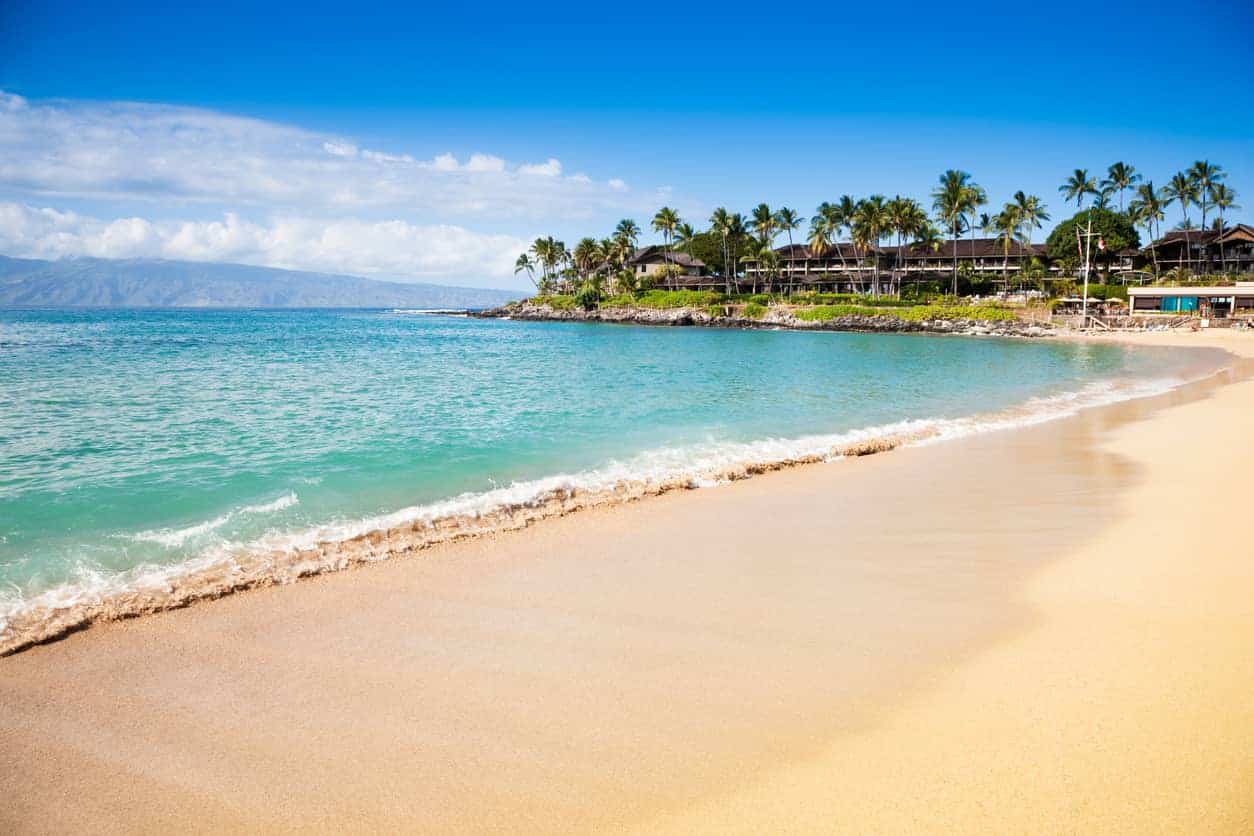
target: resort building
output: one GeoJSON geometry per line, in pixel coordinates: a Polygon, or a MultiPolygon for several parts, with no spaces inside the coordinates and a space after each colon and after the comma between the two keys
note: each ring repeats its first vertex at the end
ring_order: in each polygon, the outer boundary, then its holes
{"type": "Polygon", "coordinates": [[[935,247],[916,243],[887,248],[885,252],[894,270],[908,274],[940,274],[952,272],[956,255],[959,264],[968,263],[977,274],[1001,274],[1003,269],[1008,273],[1017,273],[1034,258],[1039,259],[1043,268],[1048,265],[1044,244],[1029,245],[1013,240],[1007,250],[998,238],[975,238],[944,241],[935,247]]]}
{"type": "Polygon", "coordinates": [[[655,274],[667,265],[678,267],[684,276],[701,276],[706,266],[704,262],[680,251],[668,250],[662,245],[650,245],[637,250],[624,263],[631,271],[639,276],[650,276],[655,274]]]}
{"type": "Polygon", "coordinates": [[[1207,318],[1223,319],[1232,316],[1254,316],[1254,282],[1240,282],[1230,286],[1168,286],[1134,287],[1128,289],[1131,311],[1133,316],[1188,313],[1207,318]]]}
{"type": "Polygon", "coordinates": [[[1157,262],[1160,271],[1168,271],[1180,268],[1196,273],[1241,273],[1254,272],[1254,228],[1243,223],[1222,230],[1172,230],[1141,251],[1144,258],[1157,262]]]}

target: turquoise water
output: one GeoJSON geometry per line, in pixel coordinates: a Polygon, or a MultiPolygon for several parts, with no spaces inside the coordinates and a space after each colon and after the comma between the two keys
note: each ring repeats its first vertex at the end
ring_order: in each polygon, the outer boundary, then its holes
{"type": "Polygon", "coordinates": [[[1008,420],[1033,420],[1126,393],[1127,380],[1143,381],[1171,355],[1117,347],[981,339],[528,323],[367,311],[0,311],[0,621],[38,594],[98,588],[144,565],[174,566],[199,556],[318,529],[324,534],[460,496],[448,510],[480,509],[497,501],[525,499],[536,480],[561,474],[570,485],[706,472],[738,460],[782,458],[829,444],[843,433],[925,418],[946,432],[976,425],[935,421],[996,413],[1023,404],[1008,420]]]}

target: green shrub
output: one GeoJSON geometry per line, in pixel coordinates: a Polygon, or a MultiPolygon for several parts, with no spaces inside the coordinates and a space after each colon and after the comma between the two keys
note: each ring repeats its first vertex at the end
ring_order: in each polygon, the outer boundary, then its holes
{"type": "Polygon", "coordinates": [[[546,305],[556,310],[573,310],[577,305],[575,297],[571,295],[558,295],[549,295],[537,296],[532,300],[537,304],[542,305],[546,305]]]}
{"type": "Polygon", "coordinates": [[[743,314],[746,318],[753,319],[762,319],[768,311],[766,305],[756,302],[750,302],[744,306],[743,314]]]}
{"type": "Polygon", "coordinates": [[[725,309],[723,305],[719,304],[706,306],[705,312],[712,317],[721,317],[725,315],[725,309]]]}
{"type": "Polygon", "coordinates": [[[635,299],[634,304],[641,307],[659,309],[681,308],[686,307],[703,308],[723,301],[723,295],[717,292],[709,291],[678,290],[674,291],[660,290],[652,290],[641,294],[635,299]]]}
{"type": "Polygon", "coordinates": [[[596,308],[601,298],[601,294],[599,290],[590,283],[585,283],[577,292],[574,297],[574,300],[577,305],[585,310],[592,310],[596,308]]]}

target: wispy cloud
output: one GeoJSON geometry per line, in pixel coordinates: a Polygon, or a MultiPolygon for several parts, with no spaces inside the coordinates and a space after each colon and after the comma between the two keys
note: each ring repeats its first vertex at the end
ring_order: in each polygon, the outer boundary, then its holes
{"type": "Polygon", "coordinates": [[[405,279],[441,277],[466,279],[466,283],[505,287],[515,283],[511,265],[527,244],[515,236],[482,234],[452,224],[418,225],[399,220],[369,221],[347,218],[329,220],[295,216],[278,216],[264,223],[250,222],[231,212],[214,221],[152,221],[136,217],[101,219],[76,213],[11,202],[0,203],[0,252],[21,257],[44,258],[91,256],[106,258],[151,257],[200,261],[236,262],[255,265],[405,279]]]}
{"type": "Polygon", "coordinates": [[[234,211],[369,212],[403,211],[409,215],[442,219],[489,218],[496,222],[521,218],[558,222],[620,211],[641,210],[618,178],[602,181],[582,175],[565,176],[559,159],[513,162],[484,152],[460,159],[449,152],[425,160],[403,152],[369,149],[350,137],[330,135],[273,122],[184,107],[119,102],[33,101],[0,90],[0,187],[12,195],[125,201],[148,200],[165,206],[193,203],[234,211]]]}

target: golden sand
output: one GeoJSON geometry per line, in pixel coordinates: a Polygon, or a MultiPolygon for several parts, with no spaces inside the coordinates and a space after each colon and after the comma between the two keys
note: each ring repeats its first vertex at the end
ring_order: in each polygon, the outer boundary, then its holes
{"type": "MultiPolygon", "coordinates": [[[[1035,427],[770,474],[714,490],[668,494],[642,503],[589,510],[527,529],[436,547],[416,556],[101,627],[0,660],[0,832],[331,829],[740,831],[1250,832],[1254,793],[1254,548],[1245,515],[1254,478],[1254,382],[1202,386],[1035,427]],[[1197,456],[1163,456],[1195,441],[1197,456]]],[[[1216,333],[1142,336],[1254,353],[1246,335],[1216,333]]]]}

